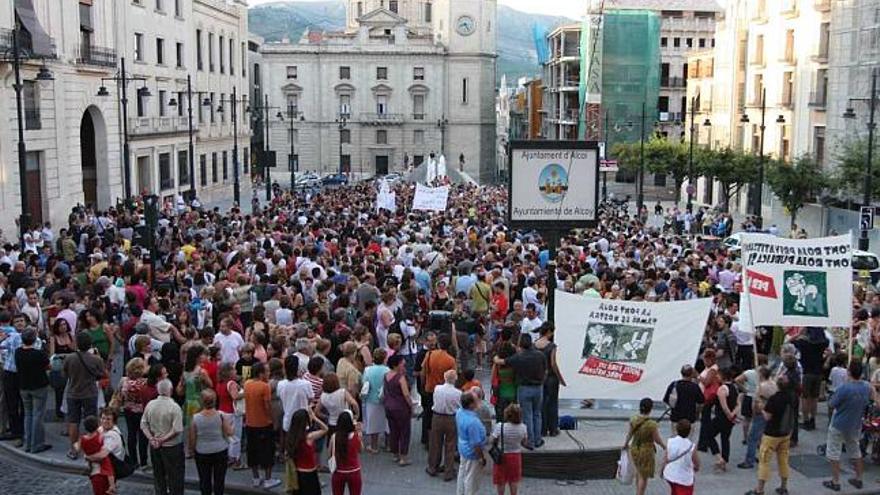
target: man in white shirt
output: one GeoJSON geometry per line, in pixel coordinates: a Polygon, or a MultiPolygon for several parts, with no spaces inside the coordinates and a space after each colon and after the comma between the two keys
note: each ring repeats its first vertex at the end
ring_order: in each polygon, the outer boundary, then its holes
{"type": "Polygon", "coordinates": [[[526,305],[525,317],[521,323],[521,332],[524,333],[532,332],[536,331],[543,323],[537,312],[536,304],[530,303],[526,305]]]}
{"type": "Polygon", "coordinates": [[[427,473],[432,476],[437,476],[442,459],[445,465],[444,480],[449,481],[455,478],[454,457],[456,453],[457,437],[455,413],[461,406],[461,391],[454,386],[458,378],[455,369],[450,369],[444,373],[444,384],[436,386],[433,394],[432,419],[430,435],[427,473]]]}
{"type": "Polygon", "coordinates": [[[235,365],[239,358],[239,352],[244,345],[244,341],[239,333],[233,331],[231,323],[228,318],[223,318],[220,323],[220,332],[215,334],[212,345],[220,348],[220,358],[221,364],[225,364],[229,363],[235,365]]]}
{"type": "Polygon", "coordinates": [[[308,408],[310,400],[313,396],[311,385],[307,380],[301,378],[302,374],[299,372],[300,364],[299,358],[295,355],[289,355],[284,362],[286,379],[279,382],[277,386],[277,394],[282,404],[283,414],[282,428],[286,432],[288,431],[292,417],[296,411],[308,408]]]}
{"type": "Polygon", "coordinates": [[[149,301],[140,318],[139,322],[147,325],[150,329],[149,333],[151,337],[164,343],[170,342],[173,335],[178,336],[179,332],[173,325],[169,323],[161,316],[157,314],[159,307],[157,299],[153,296],[149,301]]]}

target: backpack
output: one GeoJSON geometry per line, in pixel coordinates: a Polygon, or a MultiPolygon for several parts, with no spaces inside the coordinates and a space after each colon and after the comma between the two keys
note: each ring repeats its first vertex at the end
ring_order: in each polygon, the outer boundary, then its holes
{"type": "Polygon", "coordinates": [[[678,395],[677,392],[677,386],[680,380],[675,380],[670,386],[670,391],[668,395],[667,405],[673,409],[676,407],[678,395]]]}
{"type": "Polygon", "coordinates": [[[404,312],[400,307],[393,314],[394,320],[390,326],[388,332],[389,335],[393,334],[397,334],[403,336],[401,328],[401,322],[405,319],[404,312]]]}
{"type": "Polygon", "coordinates": [[[576,419],[572,416],[568,415],[564,415],[559,417],[558,425],[560,430],[577,430],[577,423],[576,419]]]}

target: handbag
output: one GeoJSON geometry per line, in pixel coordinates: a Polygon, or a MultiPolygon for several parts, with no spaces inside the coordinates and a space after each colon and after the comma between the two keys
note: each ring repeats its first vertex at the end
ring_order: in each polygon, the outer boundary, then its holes
{"type": "MultiPolygon", "coordinates": [[[[239,417],[244,416],[245,412],[245,407],[244,398],[242,398],[233,400],[233,411],[234,415],[239,417]]],[[[227,384],[227,392],[231,397],[232,393],[229,389],[230,384],[234,383],[231,379],[227,384]]]]}
{"type": "MultiPolygon", "coordinates": [[[[632,484],[635,472],[633,462],[628,448],[629,442],[628,442],[621,451],[617,467],[616,479],[623,485],[628,485],[632,484]]],[[[631,441],[635,433],[647,420],[644,420],[633,428],[630,434],[630,441],[631,441]]]]}
{"type": "Polygon", "coordinates": [[[502,421],[501,426],[501,431],[500,435],[501,443],[500,448],[497,441],[493,443],[489,450],[489,454],[493,461],[495,465],[503,465],[504,445],[504,424],[502,421]]]}
{"type": "Polygon", "coordinates": [[[331,474],[335,472],[337,468],[337,461],[335,455],[335,434],[330,437],[329,442],[329,456],[327,464],[328,469],[331,474]]]}
{"type": "Polygon", "coordinates": [[[362,398],[365,397],[369,394],[370,390],[370,382],[368,381],[364,381],[360,391],[360,395],[362,398]]]}

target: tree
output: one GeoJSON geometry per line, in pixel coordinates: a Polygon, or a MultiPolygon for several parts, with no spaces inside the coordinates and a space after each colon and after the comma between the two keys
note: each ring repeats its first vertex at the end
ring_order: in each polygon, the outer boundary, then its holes
{"type": "Polygon", "coordinates": [[[771,189],[788,211],[791,217],[791,227],[795,228],[798,211],[809,201],[814,199],[829,183],[828,177],[818,162],[811,156],[806,154],[799,157],[792,163],[787,163],[782,160],[774,160],[768,163],[766,178],[771,189]]]}
{"type": "MultiPolygon", "coordinates": [[[[848,196],[861,198],[864,192],[864,186],[866,175],[867,151],[867,141],[864,137],[843,141],[836,153],[837,166],[832,176],[830,185],[844,193],[848,196]]],[[[880,155],[876,149],[872,158],[872,198],[880,197],[880,155]]]]}
{"type": "Polygon", "coordinates": [[[671,175],[675,183],[676,204],[680,199],[680,194],[681,186],[688,173],[689,158],[688,153],[689,150],[686,144],[679,142],[673,142],[658,136],[654,136],[646,145],[646,169],[652,173],[657,174],[671,175]]]}
{"type": "Polygon", "coordinates": [[[728,211],[730,198],[739,192],[742,187],[758,180],[760,160],[757,156],[725,148],[720,150],[701,148],[695,151],[694,163],[698,174],[717,180],[721,185],[722,200],[721,207],[723,211],[728,211]]]}

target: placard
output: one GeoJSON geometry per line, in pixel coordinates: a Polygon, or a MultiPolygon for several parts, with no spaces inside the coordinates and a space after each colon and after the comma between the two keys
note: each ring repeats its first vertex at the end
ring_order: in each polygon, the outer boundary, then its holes
{"type": "Polygon", "coordinates": [[[510,143],[509,160],[510,179],[509,186],[508,219],[512,228],[526,228],[562,230],[594,226],[597,220],[599,177],[598,145],[594,142],[562,141],[514,141],[510,143]]]}
{"type": "Polygon", "coordinates": [[[415,192],[413,197],[412,210],[433,211],[442,212],[446,210],[448,201],[449,191],[449,186],[433,187],[426,186],[417,182],[415,192]]]}
{"type": "Polygon", "coordinates": [[[808,239],[789,239],[763,234],[744,234],[740,241],[742,249],[745,304],[749,305],[752,324],[758,326],[850,326],[852,319],[852,240],[850,235],[808,239]]]}
{"type": "Polygon", "coordinates": [[[661,400],[669,383],[679,378],[681,365],[695,363],[711,307],[712,298],[660,303],[600,299],[556,291],[555,314],[556,328],[557,362],[568,385],[560,388],[560,399],[605,399],[638,400],[646,397],[661,400]]]}

